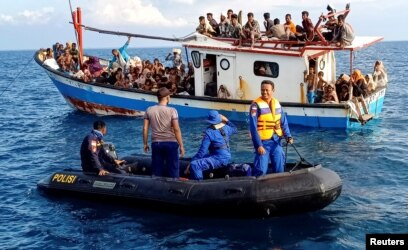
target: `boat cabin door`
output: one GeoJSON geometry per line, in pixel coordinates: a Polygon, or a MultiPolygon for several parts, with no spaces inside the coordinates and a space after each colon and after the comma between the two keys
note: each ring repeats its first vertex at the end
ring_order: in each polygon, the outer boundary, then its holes
{"type": "Polygon", "coordinates": [[[226,98],[236,98],[236,90],[238,85],[238,79],[235,79],[235,56],[227,55],[217,55],[217,94],[220,93],[219,97],[226,98]]]}

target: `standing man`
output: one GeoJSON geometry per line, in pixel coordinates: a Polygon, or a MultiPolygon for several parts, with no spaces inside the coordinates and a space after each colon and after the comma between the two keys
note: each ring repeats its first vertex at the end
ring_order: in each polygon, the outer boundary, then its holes
{"type": "Polygon", "coordinates": [[[219,114],[216,110],[209,111],[207,121],[210,125],[204,132],[204,133],[201,145],[197,153],[192,159],[189,170],[191,179],[199,180],[203,180],[203,171],[218,168],[229,163],[231,156],[229,144],[229,140],[230,136],[237,133],[237,127],[224,116],[219,114]]]}
{"type": "Polygon", "coordinates": [[[94,122],[93,126],[93,130],[85,137],[81,145],[80,156],[81,154],[81,165],[84,172],[94,172],[101,176],[109,174],[109,172],[118,173],[124,173],[126,172],[118,168],[120,164],[124,163],[124,160],[117,160],[107,153],[103,147],[103,137],[107,132],[106,125],[104,121],[99,120],[94,122]]]}
{"type": "Polygon", "coordinates": [[[127,41],[121,48],[112,50],[113,57],[109,62],[108,70],[112,68],[113,64],[116,63],[125,73],[127,70],[130,58],[127,52],[127,49],[129,45],[131,38],[130,36],[129,36],[127,41]]]}
{"type": "Polygon", "coordinates": [[[148,134],[149,126],[151,126],[152,132],[151,140],[152,156],[152,172],[153,176],[161,176],[177,178],[179,177],[179,151],[181,156],[184,156],[185,151],[184,149],[180,127],[179,126],[177,110],[168,106],[171,92],[166,87],[162,87],[157,91],[158,105],[152,106],[147,109],[144,116],[143,136],[144,148],[145,153],[149,151],[148,140],[148,134]]]}
{"type": "Polygon", "coordinates": [[[286,117],[278,100],[273,98],[274,88],[274,82],[265,79],[261,84],[261,96],[255,100],[253,102],[250,107],[250,131],[252,140],[255,150],[254,168],[252,172],[254,176],[259,176],[267,174],[269,158],[271,160],[273,173],[277,173],[284,172],[285,156],[281,144],[281,138],[285,137],[287,142],[291,144],[293,142],[286,118],[286,117]]]}

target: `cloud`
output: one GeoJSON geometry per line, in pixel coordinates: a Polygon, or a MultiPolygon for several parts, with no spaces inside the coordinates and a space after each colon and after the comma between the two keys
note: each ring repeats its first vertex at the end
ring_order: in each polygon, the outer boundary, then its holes
{"type": "Polygon", "coordinates": [[[125,26],[130,24],[139,26],[176,27],[185,26],[188,22],[182,18],[167,19],[158,8],[151,4],[146,4],[139,0],[124,0],[115,2],[108,0],[99,0],[97,1],[93,1],[91,5],[85,7],[86,9],[87,17],[93,24],[100,25],[116,25],[121,24],[125,26]]]}
{"type": "Polygon", "coordinates": [[[13,16],[8,15],[0,14],[0,25],[3,24],[11,24],[15,22],[14,18],[13,17],[13,16]]]}
{"type": "Polygon", "coordinates": [[[26,25],[37,24],[44,24],[49,22],[53,16],[54,12],[54,8],[52,7],[45,7],[38,10],[24,10],[13,15],[8,15],[0,14],[0,25],[3,24],[22,24],[26,25]]]}

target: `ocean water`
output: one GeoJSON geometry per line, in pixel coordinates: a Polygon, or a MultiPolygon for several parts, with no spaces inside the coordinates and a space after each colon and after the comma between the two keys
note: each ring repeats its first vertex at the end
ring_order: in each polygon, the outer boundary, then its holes
{"type": "MultiPolygon", "coordinates": [[[[308,161],[322,164],[338,173],[343,181],[343,190],[341,195],[333,204],[319,211],[282,217],[250,219],[232,218],[216,218],[178,214],[162,211],[152,211],[135,207],[69,198],[53,198],[41,195],[36,188],[36,182],[55,171],[70,167],[80,167],[79,148],[84,136],[89,132],[95,117],[72,110],[65,102],[42,69],[31,59],[35,51],[14,51],[0,52],[0,93],[6,90],[0,98],[0,249],[364,249],[366,233],[408,233],[408,145],[407,114],[406,110],[408,90],[405,82],[407,78],[408,42],[384,42],[356,53],[355,65],[365,73],[371,73],[375,59],[383,60],[389,74],[390,82],[381,116],[363,127],[346,131],[297,127],[291,127],[297,148],[308,161]],[[24,68],[21,74],[15,81],[16,75],[24,68]]],[[[105,140],[115,143],[120,156],[142,152],[142,120],[133,118],[105,117],[109,129],[105,140]]],[[[188,155],[193,155],[197,149],[205,124],[200,120],[182,120],[181,128],[188,155]]],[[[239,123],[240,132],[231,142],[233,156],[237,162],[251,159],[253,155],[245,123],[239,123]]],[[[153,60],[155,56],[163,60],[171,48],[155,49],[132,49],[130,54],[153,60]]],[[[340,69],[338,73],[347,72],[348,53],[339,53],[337,58],[340,69]]],[[[87,52],[108,58],[111,50],[91,50],[87,52]]],[[[296,154],[289,149],[289,160],[297,160],[296,154]]]]}

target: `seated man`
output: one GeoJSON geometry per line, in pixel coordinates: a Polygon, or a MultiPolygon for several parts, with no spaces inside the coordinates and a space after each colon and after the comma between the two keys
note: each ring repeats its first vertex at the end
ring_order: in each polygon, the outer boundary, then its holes
{"type": "Polygon", "coordinates": [[[333,84],[328,84],[325,89],[325,92],[323,96],[323,103],[339,103],[338,97],[333,84]]]}
{"type": "Polygon", "coordinates": [[[260,37],[260,28],[259,24],[254,18],[254,14],[250,12],[247,15],[248,19],[247,23],[244,26],[241,33],[240,41],[239,46],[242,46],[242,39],[251,39],[251,48],[253,48],[254,47],[255,39],[260,37]]]}
{"type": "Polygon", "coordinates": [[[131,39],[131,37],[129,36],[127,41],[121,48],[112,50],[113,57],[109,62],[108,70],[111,69],[114,63],[118,64],[118,68],[119,67],[125,70],[126,72],[130,62],[130,58],[126,50],[127,50],[128,47],[131,39]]]}
{"type": "Polygon", "coordinates": [[[200,16],[199,19],[199,25],[196,29],[197,32],[201,34],[205,35],[209,37],[216,35],[216,33],[210,24],[206,23],[205,17],[204,16],[200,16]]]}
{"type": "Polygon", "coordinates": [[[331,42],[336,44],[337,48],[338,47],[344,48],[346,46],[347,46],[351,45],[355,37],[354,31],[353,30],[351,26],[347,23],[345,23],[345,16],[341,15],[340,14],[337,18],[338,22],[338,26],[335,30],[332,41],[331,42]]]}
{"type": "Polygon", "coordinates": [[[124,160],[116,160],[104,150],[103,145],[103,136],[106,134],[107,130],[105,122],[101,121],[95,121],[93,125],[93,129],[84,139],[81,145],[80,156],[81,154],[81,165],[84,172],[94,172],[101,176],[109,174],[109,172],[118,173],[126,173],[122,170],[119,167],[120,164],[124,163],[124,160]]]}
{"type": "Polygon", "coordinates": [[[205,131],[201,145],[199,150],[192,159],[190,166],[186,171],[186,175],[190,171],[190,179],[201,180],[203,179],[203,171],[218,168],[229,163],[231,156],[229,144],[229,140],[230,136],[237,133],[237,127],[224,116],[219,114],[216,110],[211,110],[208,114],[207,122],[211,124],[205,131]]]}
{"type": "Polygon", "coordinates": [[[238,21],[238,16],[236,14],[232,14],[230,33],[226,36],[228,37],[235,38],[240,38],[242,31],[242,27],[240,23],[238,21]]]}

